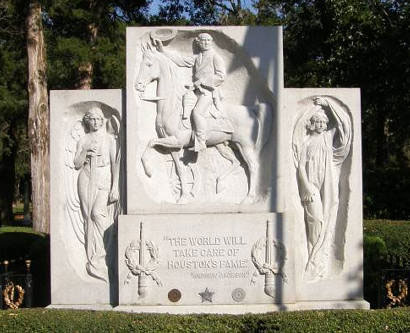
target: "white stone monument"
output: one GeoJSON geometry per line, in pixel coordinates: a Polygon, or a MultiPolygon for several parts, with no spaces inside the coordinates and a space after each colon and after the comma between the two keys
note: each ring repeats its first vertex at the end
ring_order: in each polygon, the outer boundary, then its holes
{"type": "Polygon", "coordinates": [[[124,145],[123,134],[123,103],[121,90],[76,90],[71,91],[52,91],[50,97],[51,103],[51,156],[50,160],[51,174],[51,271],[51,293],[53,306],[72,304],[85,305],[104,305],[108,308],[117,301],[117,241],[116,222],[122,210],[124,199],[120,190],[123,186],[123,173],[121,159],[121,149],[124,145]]]}
{"type": "Polygon", "coordinates": [[[52,278],[52,307],[92,307],[111,306],[120,311],[187,313],[193,312],[236,313],[328,308],[369,308],[362,296],[362,227],[360,93],[358,89],[284,89],[283,84],[282,31],[280,27],[144,27],[127,29],[127,89],[126,112],[122,110],[121,92],[109,90],[53,92],[51,96],[52,156],[52,228],[51,232],[52,278]]]}

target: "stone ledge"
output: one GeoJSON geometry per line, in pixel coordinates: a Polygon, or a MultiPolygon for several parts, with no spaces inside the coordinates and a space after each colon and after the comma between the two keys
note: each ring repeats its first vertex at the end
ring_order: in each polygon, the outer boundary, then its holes
{"type": "Polygon", "coordinates": [[[109,304],[51,304],[46,307],[48,309],[61,309],[80,310],[84,310],[103,311],[109,311],[113,310],[113,306],[109,304]]]}
{"type": "Polygon", "coordinates": [[[282,311],[316,310],[347,309],[358,309],[367,310],[371,307],[368,302],[364,300],[353,300],[349,301],[327,301],[305,302],[282,304],[237,305],[216,305],[174,306],[143,306],[123,305],[114,307],[106,304],[78,305],[49,305],[46,309],[67,309],[82,310],[105,311],[110,311],[134,313],[158,313],[181,314],[199,314],[203,313],[214,314],[229,314],[264,313],[282,311]]]}
{"type": "Polygon", "coordinates": [[[316,310],[333,309],[360,309],[367,310],[371,307],[368,302],[363,300],[352,300],[350,301],[331,301],[290,303],[286,304],[271,304],[249,305],[219,305],[173,306],[118,306],[113,308],[113,311],[137,313],[158,313],[181,314],[199,314],[203,313],[214,314],[229,314],[264,313],[282,311],[316,310]]]}

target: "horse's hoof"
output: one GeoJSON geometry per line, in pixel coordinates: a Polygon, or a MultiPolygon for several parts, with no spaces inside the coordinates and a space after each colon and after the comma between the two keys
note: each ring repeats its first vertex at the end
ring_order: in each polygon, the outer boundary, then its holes
{"type": "Polygon", "coordinates": [[[142,163],[144,171],[146,175],[146,176],[151,177],[152,175],[152,169],[147,165],[147,161],[146,163],[143,159],[142,162],[142,163]]]}
{"type": "Polygon", "coordinates": [[[256,202],[256,196],[254,195],[247,195],[241,202],[241,204],[252,204],[256,202]]]}
{"type": "Polygon", "coordinates": [[[185,204],[190,202],[191,200],[191,199],[190,195],[186,194],[184,194],[178,199],[177,203],[180,204],[185,204]]]}
{"type": "Polygon", "coordinates": [[[144,168],[145,173],[147,177],[151,178],[152,174],[152,173],[151,169],[144,168]]]}

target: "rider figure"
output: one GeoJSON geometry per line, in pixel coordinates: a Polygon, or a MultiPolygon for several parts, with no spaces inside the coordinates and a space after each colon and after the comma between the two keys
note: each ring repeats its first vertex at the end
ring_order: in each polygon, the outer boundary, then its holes
{"type": "MultiPolygon", "coordinates": [[[[194,124],[195,136],[195,143],[194,150],[198,152],[206,149],[206,142],[207,138],[206,133],[208,128],[207,123],[207,117],[210,112],[214,118],[225,118],[222,108],[220,87],[225,79],[225,66],[222,57],[217,54],[213,48],[213,38],[207,33],[202,33],[194,40],[198,43],[200,52],[197,56],[183,56],[164,50],[162,43],[159,39],[153,39],[153,44],[157,47],[158,51],[164,54],[180,67],[193,67],[193,87],[197,100],[195,106],[192,111],[192,119],[194,124]],[[212,105],[215,106],[216,111],[213,111],[212,105]]],[[[229,120],[224,130],[228,132],[233,132],[229,120]]]]}

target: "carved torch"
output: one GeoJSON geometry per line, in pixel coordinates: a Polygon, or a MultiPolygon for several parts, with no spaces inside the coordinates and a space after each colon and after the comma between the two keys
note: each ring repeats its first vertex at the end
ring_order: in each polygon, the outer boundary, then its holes
{"type": "MultiPolygon", "coordinates": [[[[148,278],[148,276],[144,273],[146,272],[141,271],[138,282],[138,293],[140,297],[145,297],[147,293],[148,283],[149,283],[148,278]]],[[[141,221],[140,226],[140,245],[139,260],[139,264],[142,268],[143,267],[145,263],[145,240],[143,232],[143,224],[141,221]]]]}
{"type": "MultiPolygon", "coordinates": [[[[268,220],[267,222],[266,237],[266,248],[265,265],[271,267],[273,262],[272,263],[273,247],[273,222],[268,220]]],[[[265,283],[264,290],[266,294],[272,297],[274,297],[274,289],[275,291],[274,284],[274,273],[270,270],[268,270],[265,274],[265,283]]]]}

